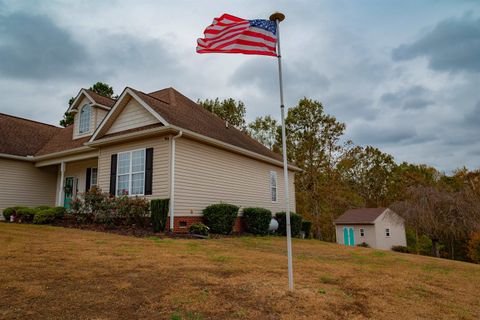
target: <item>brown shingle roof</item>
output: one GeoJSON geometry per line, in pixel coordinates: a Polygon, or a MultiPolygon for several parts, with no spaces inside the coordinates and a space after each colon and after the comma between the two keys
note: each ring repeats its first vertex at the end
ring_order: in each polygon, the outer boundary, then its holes
{"type": "Polygon", "coordinates": [[[376,218],[377,218],[388,208],[360,208],[358,209],[352,209],[348,210],[334,221],[336,225],[337,224],[373,224],[376,218]]]}
{"type": "Polygon", "coordinates": [[[80,147],[86,142],[90,139],[90,136],[85,137],[76,139],[73,139],[73,124],[65,128],[56,128],[58,129],[55,135],[53,135],[49,141],[35,154],[35,156],[46,155],[46,154],[58,152],[80,147]]]}
{"type": "Polygon", "coordinates": [[[88,89],[84,89],[95,101],[97,103],[108,107],[112,107],[115,104],[116,100],[114,99],[103,96],[93,91],[88,89]]]}
{"type": "Polygon", "coordinates": [[[57,133],[62,129],[54,126],[5,114],[0,113],[0,153],[22,156],[34,155],[57,133]]]}
{"type": "Polygon", "coordinates": [[[277,160],[282,160],[281,155],[277,154],[249,136],[249,135],[230,125],[227,129],[225,121],[208,111],[173,88],[167,88],[162,90],[157,91],[147,94],[137,90],[132,89],[135,93],[170,124],[227,143],[259,154],[277,160]]]}

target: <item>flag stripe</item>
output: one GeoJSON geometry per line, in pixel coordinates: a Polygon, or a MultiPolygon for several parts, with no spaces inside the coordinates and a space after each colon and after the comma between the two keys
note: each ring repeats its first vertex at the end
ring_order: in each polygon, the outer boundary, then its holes
{"type": "Polygon", "coordinates": [[[251,20],[242,19],[228,14],[225,14],[218,18],[214,18],[213,23],[204,30],[204,38],[197,39],[197,53],[212,53],[216,52],[254,54],[276,56],[276,45],[277,41],[276,32],[276,26],[273,21],[259,19],[251,20]]]}

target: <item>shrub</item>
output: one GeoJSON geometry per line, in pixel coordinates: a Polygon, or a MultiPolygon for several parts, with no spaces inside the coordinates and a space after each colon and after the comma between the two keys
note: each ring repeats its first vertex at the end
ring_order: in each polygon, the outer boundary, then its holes
{"type": "Polygon", "coordinates": [[[35,210],[39,211],[48,209],[52,208],[49,206],[43,205],[41,206],[35,207],[35,210]]]}
{"type": "Polygon", "coordinates": [[[209,227],[202,223],[194,223],[196,224],[192,224],[189,228],[189,232],[192,234],[202,235],[207,236],[209,235],[209,227]]]}
{"type": "Polygon", "coordinates": [[[169,208],[169,199],[153,199],[150,204],[151,210],[151,217],[152,225],[154,232],[165,231],[167,220],[169,208]]]}
{"type": "Polygon", "coordinates": [[[16,209],[13,207],[7,207],[9,208],[5,208],[2,213],[6,221],[10,221],[10,217],[13,216],[15,216],[16,209]]]}
{"type": "Polygon", "coordinates": [[[207,207],[203,210],[203,215],[205,223],[210,229],[210,232],[214,233],[227,234],[231,233],[237,217],[239,207],[231,204],[222,203],[218,204],[214,204],[207,207]]]}
{"type": "MultiPolygon", "coordinates": [[[[302,217],[294,212],[290,212],[291,232],[292,236],[299,236],[302,229],[302,217]]],[[[286,212],[278,212],[275,216],[279,224],[279,228],[277,229],[277,233],[284,236],[286,235],[286,212]]]]}
{"type": "Polygon", "coordinates": [[[472,234],[468,243],[468,256],[473,262],[480,263],[480,232],[478,232],[472,234]]]}
{"type": "Polygon", "coordinates": [[[408,247],[399,245],[394,245],[396,246],[392,246],[391,249],[393,251],[405,253],[410,253],[410,249],[408,247]]]}
{"type": "Polygon", "coordinates": [[[270,210],[262,208],[245,208],[243,211],[243,217],[246,228],[246,231],[254,234],[258,234],[263,235],[268,234],[269,229],[269,225],[272,218],[272,214],[270,210]]]}
{"type": "Polygon", "coordinates": [[[50,223],[54,221],[56,217],[56,211],[53,209],[44,209],[46,210],[42,210],[36,211],[33,219],[33,223],[36,224],[46,224],[50,223]]]}
{"type": "Polygon", "coordinates": [[[311,229],[312,223],[311,221],[303,220],[302,223],[302,230],[305,234],[305,236],[306,238],[310,238],[311,233],[311,229]]]}
{"type": "MultiPolygon", "coordinates": [[[[124,195],[113,200],[112,205],[116,210],[123,222],[129,225],[135,224],[144,227],[146,218],[148,216],[150,205],[147,199],[136,196],[135,197],[131,197],[124,195]]],[[[110,208],[110,205],[106,206],[110,208]]]]}
{"type": "Polygon", "coordinates": [[[16,219],[18,219],[22,222],[32,222],[32,221],[37,210],[36,210],[32,208],[21,208],[17,210],[15,215],[16,217],[16,219]]]}
{"type": "Polygon", "coordinates": [[[368,243],[364,242],[357,244],[358,247],[370,248],[370,245],[368,243]]]}
{"type": "Polygon", "coordinates": [[[64,216],[66,212],[66,209],[64,207],[59,206],[51,208],[55,214],[55,218],[58,219],[62,219],[64,216]]]}

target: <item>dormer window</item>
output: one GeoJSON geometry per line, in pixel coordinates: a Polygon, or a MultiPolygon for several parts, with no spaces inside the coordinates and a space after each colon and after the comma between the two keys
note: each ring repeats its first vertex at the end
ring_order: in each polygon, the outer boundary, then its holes
{"type": "Polygon", "coordinates": [[[90,131],[91,110],[91,108],[89,104],[85,104],[82,108],[80,112],[79,121],[79,133],[81,134],[90,131]]]}

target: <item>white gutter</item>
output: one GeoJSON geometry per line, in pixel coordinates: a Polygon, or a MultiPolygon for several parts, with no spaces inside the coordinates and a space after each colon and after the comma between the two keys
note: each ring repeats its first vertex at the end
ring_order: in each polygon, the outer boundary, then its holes
{"type": "Polygon", "coordinates": [[[18,160],[34,162],[35,160],[33,156],[21,156],[8,154],[2,153],[0,153],[0,158],[5,158],[14,160],[18,160]]]}
{"type": "Polygon", "coordinates": [[[174,209],[175,201],[174,203],[175,189],[175,140],[183,135],[183,131],[182,133],[181,129],[177,135],[170,138],[171,144],[171,174],[170,183],[171,181],[170,190],[170,231],[173,232],[174,230],[174,209]]]}
{"type": "Polygon", "coordinates": [[[64,183],[65,167],[65,163],[66,162],[62,161],[60,167],[60,185],[58,197],[57,201],[57,205],[59,206],[63,206],[64,194],[64,183]]]}

